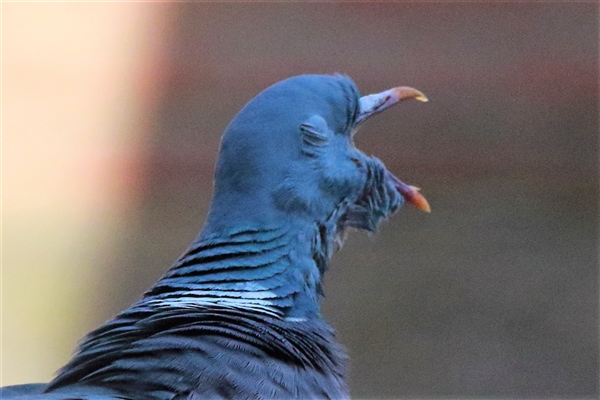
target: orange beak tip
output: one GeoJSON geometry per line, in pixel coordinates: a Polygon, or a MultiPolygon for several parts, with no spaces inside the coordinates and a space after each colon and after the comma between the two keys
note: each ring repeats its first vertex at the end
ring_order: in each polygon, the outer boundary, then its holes
{"type": "Polygon", "coordinates": [[[411,87],[405,86],[399,86],[401,87],[396,87],[385,92],[392,92],[398,100],[414,99],[423,102],[427,102],[428,100],[427,96],[419,90],[411,87]]]}
{"type": "Polygon", "coordinates": [[[424,196],[417,192],[416,193],[411,202],[415,207],[424,212],[429,213],[431,212],[431,208],[428,202],[425,198],[424,196]]]}

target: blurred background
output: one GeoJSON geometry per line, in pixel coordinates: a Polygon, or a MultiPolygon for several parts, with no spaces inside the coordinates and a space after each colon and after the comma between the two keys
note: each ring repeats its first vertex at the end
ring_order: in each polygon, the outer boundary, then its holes
{"type": "Polygon", "coordinates": [[[2,4],[3,110],[2,367],[2,385],[48,380],[68,360],[79,338],[130,304],[174,262],[201,228],[212,193],[212,174],[221,133],[235,113],[262,88],[294,74],[342,72],[352,76],[364,95],[402,84],[417,87],[430,96],[429,104],[403,104],[376,117],[359,132],[356,144],[367,153],[377,155],[400,178],[422,188],[434,211],[429,216],[406,206],[373,236],[352,234],[327,275],[323,311],[352,355],[350,383],[354,398],[598,398],[598,320],[598,3],[433,4],[411,3],[213,4],[173,3],[6,3],[2,4]]]}

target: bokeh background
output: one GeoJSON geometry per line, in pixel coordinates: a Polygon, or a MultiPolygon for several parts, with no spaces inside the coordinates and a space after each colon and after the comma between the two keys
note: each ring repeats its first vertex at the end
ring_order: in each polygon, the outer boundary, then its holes
{"type": "Polygon", "coordinates": [[[351,76],[364,94],[403,84],[420,88],[431,98],[428,104],[403,104],[371,120],[357,136],[358,147],[381,158],[401,179],[421,187],[434,209],[429,216],[406,206],[374,236],[352,234],[327,275],[323,310],[352,356],[350,383],[354,398],[598,398],[598,321],[598,3],[409,3],[213,4],[171,3],[3,3],[2,8],[3,101],[2,376],[2,385],[47,380],[68,359],[78,339],[135,300],[179,256],[200,229],[212,194],[212,175],[221,132],[240,107],[266,86],[294,74],[343,72],[351,76]]]}

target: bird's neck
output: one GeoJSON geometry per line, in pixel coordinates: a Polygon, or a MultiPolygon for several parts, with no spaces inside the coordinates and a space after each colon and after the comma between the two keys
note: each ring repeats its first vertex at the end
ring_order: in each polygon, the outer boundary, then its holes
{"type": "Polygon", "coordinates": [[[185,253],[158,283],[147,292],[142,302],[162,305],[187,307],[213,304],[264,311],[289,319],[306,319],[320,316],[319,299],[321,293],[321,279],[326,267],[336,233],[336,223],[293,223],[282,226],[247,225],[233,229],[220,228],[215,231],[209,224],[185,253]]]}

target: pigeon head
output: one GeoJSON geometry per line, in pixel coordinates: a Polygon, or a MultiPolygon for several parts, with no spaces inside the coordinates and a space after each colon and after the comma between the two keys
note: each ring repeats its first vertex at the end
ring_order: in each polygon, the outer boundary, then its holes
{"type": "Polygon", "coordinates": [[[215,192],[208,219],[208,226],[226,228],[228,224],[239,226],[240,222],[263,224],[284,219],[292,220],[321,221],[334,214],[346,225],[374,231],[379,220],[396,210],[405,199],[428,212],[428,204],[416,188],[405,184],[388,171],[378,159],[366,155],[354,146],[352,138],[359,126],[371,116],[401,100],[411,98],[426,101],[426,97],[419,91],[406,87],[395,88],[381,93],[361,97],[355,84],[350,78],[340,75],[302,75],[281,81],[266,89],[249,102],[233,119],[223,135],[215,176],[215,192]]]}

